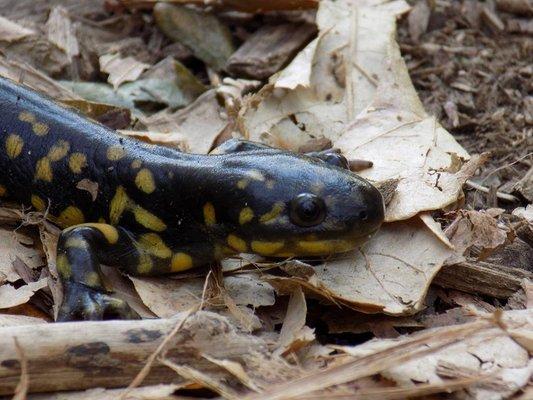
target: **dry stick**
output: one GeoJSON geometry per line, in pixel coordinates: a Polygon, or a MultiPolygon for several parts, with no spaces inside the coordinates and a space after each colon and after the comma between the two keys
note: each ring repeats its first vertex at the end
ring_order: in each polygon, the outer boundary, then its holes
{"type": "MultiPolygon", "coordinates": [[[[447,392],[447,393],[471,386],[473,384],[482,382],[487,380],[493,376],[493,374],[476,376],[452,380],[443,383],[433,384],[420,384],[413,387],[397,387],[381,389],[375,389],[359,390],[352,394],[339,394],[339,395],[328,393],[326,398],[336,400],[390,400],[403,399],[447,392]]],[[[317,400],[325,398],[323,394],[319,394],[299,397],[298,400],[317,400]]]]}
{"type": "MultiPolygon", "coordinates": [[[[466,180],[466,185],[471,188],[478,190],[484,193],[488,193],[490,192],[490,188],[485,187],[470,180],[466,180]]],[[[513,195],[497,191],[496,196],[501,199],[513,202],[517,202],[518,198],[513,195]]]]}
{"type": "MultiPolygon", "coordinates": [[[[279,385],[274,389],[263,394],[245,396],[245,400],[276,400],[287,399],[300,396],[336,385],[354,381],[360,378],[373,375],[401,363],[432,353],[456,342],[484,328],[493,327],[491,321],[482,320],[467,324],[450,327],[446,333],[436,336],[433,331],[425,332],[410,339],[394,346],[329,369],[308,375],[279,385]]],[[[499,328],[494,328],[499,336],[503,333],[499,328]]]]}
{"type": "Polygon", "coordinates": [[[16,349],[19,356],[20,360],[21,375],[20,380],[15,390],[15,394],[11,400],[26,400],[27,396],[29,385],[28,362],[23,350],[18,341],[16,337],[14,339],[16,349]]]}
{"type": "Polygon", "coordinates": [[[149,373],[151,369],[153,364],[158,356],[164,349],[166,346],[174,337],[182,327],[190,315],[197,311],[196,307],[186,311],[184,316],[175,326],[156,349],[148,358],[145,364],[141,370],[132,381],[125,390],[120,397],[119,400],[125,400],[126,398],[133,389],[140,385],[149,373]]]}

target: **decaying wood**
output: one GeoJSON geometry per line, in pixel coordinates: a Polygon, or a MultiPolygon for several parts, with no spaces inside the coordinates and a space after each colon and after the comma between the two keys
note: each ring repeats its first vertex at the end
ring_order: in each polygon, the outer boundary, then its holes
{"type": "MultiPolygon", "coordinates": [[[[0,328],[0,395],[13,394],[20,380],[21,368],[17,346],[18,342],[26,357],[29,380],[29,392],[37,392],[85,389],[99,387],[126,387],[140,371],[148,358],[185,315],[181,314],[178,318],[135,321],[111,321],[46,324],[0,328]]],[[[188,316],[167,349],[166,358],[177,360],[182,365],[194,365],[209,373],[224,374],[223,369],[203,358],[206,354],[213,358],[245,358],[260,352],[266,353],[266,347],[261,340],[252,336],[240,335],[224,318],[210,312],[198,312],[188,316]]],[[[174,372],[161,364],[155,363],[143,384],[178,383],[185,381],[174,372]]],[[[287,372],[280,363],[282,374],[287,372]]]]}
{"type": "Polygon", "coordinates": [[[530,0],[496,0],[496,5],[499,10],[519,15],[528,16],[533,15],[533,2],[530,0]]]}
{"type": "Polygon", "coordinates": [[[237,76],[241,75],[255,79],[266,79],[282,68],[313,36],[316,32],[316,28],[314,25],[306,24],[297,25],[293,24],[282,24],[262,27],[249,38],[229,59],[226,68],[228,71],[237,76]]]}
{"type": "Polygon", "coordinates": [[[442,287],[454,289],[474,294],[486,295],[498,298],[508,298],[521,288],[521,283],[523,278],[533,279],[533,273],[520,269],[503,266],[486,262],[472,262],[468,261],[450,265],[444,266],[439,272],[433,282],[442,287]]]}

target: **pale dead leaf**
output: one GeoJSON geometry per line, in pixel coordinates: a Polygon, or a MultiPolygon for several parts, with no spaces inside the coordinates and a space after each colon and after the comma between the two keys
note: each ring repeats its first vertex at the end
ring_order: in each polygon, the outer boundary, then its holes
{"type": "Polygon", "coordinates": [[[33,240],[21,233],[8,229],[0,228],[0,284],[6,281],[9,282],[14,282],[20,278],[13,268],[13,263],[17,258],[32,269],[38,268],[44,264],[43,259],[43,255],[37,250],[31,247],[23,245],[22,243],[32,244],[33,240]]]}
{"type": "Polygon", "coordinates": [[[308,289],[328,299],[333,299],[360,311],[373,313],[382,312],[393,315],[413,314],[424,306],[423,300],[433,278],[446,260],[455,253],[436,238],[432,231],[425,226],[418,217],[410,220],[387,224],[360,250],[342,256],[338,259],[326,262],[319,266],[313,267],[315,271],[314,279],[308,281],[301,278],[276,278],[269,276],[267,280],[273,284],[277,281],[287,280],[302,284],[308,289]]]}
{"type": "Polygon", "coordinates": [[[4,77],[25,85],[39,92],[44,93],[53,98],[58,99],[79,99],[81,98],[56,81],[27,63],[1,56],[0,57],[0,76],[4,77]]]}
{"type": "Polygon", "coordinates": [[[45,28],[47,32],[48,40],[53,43],[64,51],[70,59],[80,54],[79,46],[73,26],[67,9],[61,6],[57,6],[52,8],[47,22],[45,28]]]}
{"type": "Polygon", "coordinates": [[[33,295],[36,291],[43,288],[48,286],[47,278],[44,278],[36,282],[32,282],[17,289],[13,285],[7,284],[0,286],[0,309],[8,308],[23,304],[25,304],[33,295]]]}
{"type": "Polygon", "coordinates": [[[442,229],[441,225],[436,221],[433,218],[429,212],[424,212],[420,214],[419,213],[419,217],[422,221],[435,235],[439,240],[451,249],[454,250],[454,246],[449,240],[442,229]]]}
{"type": "Polygon", "coordinates": [[[100,57],[99,61],[101,70],[109,74],[108,81],[116,90],[123,82],[134,81],[141,75],[144,70],[148,69],[150,65],[138,61],[132,57],[121,58],[119,54],[105,54],[100,57]]]}
{"type": "Polygon", "coordinates": [[[217,137],[227,128],[228,121],[216,99],[216,94],[215,90],[210,90],[199,97],[190,105],[184,109],[172,113],[165,110],[140,120],[148,127],[149,132],[121,131],[121,133],[153,143],[176,148],[193,153],[204,154],[210,150],[217,137]]]}
{"type": "Polygon", "coordinates": [[[305,325],[307,313],[307,307],[305,297],[300,286],[297,286],[291,294],[287,309],[287,311],[281,330],[278,342],[278,347],[274,354],[285,354],[296,351],[307,344],[315,340],[314,331],[305,325]]]}
{"type": "Polygon", "coordinates": [[[387,3],[369,0],[355,3],[346,0],[336,1],[321,1],[316,19],[320,33],[318,42],[311,42],[305,51],[308,57],[296,59],[301,68],[312,69],[309,86],[304,76],[290,85],[283,84],[289,74],[282,71],[279,76],[282,81],[281,86],[296,86],[294,90],[277,89],[272,91],[267,88],[251,98],[240,114],[239,125],[249,139],[268,143],[275,146],[296,150],[300,142],[305,142],[312,137],[326,137],[335,140],[344,129],[349,120],[349,115],[354,116],[371,103],[376,89],[376,83],[386,71],[385,59],[387,54],[388,41],[395,31],[395,18],[410,8],[404,1],[394,1],[387,3]],[[288,130],[293,133],[281,140],[275,136],[288,130]],[[357,90],[357,96],[345,93],[347,85],[352,91],[357,90]],[[304,67],[304,60],[311,64],[304,67]]]}
{"type": "MultiPolygon", "coordinates": [[[[205,279],[201,278],[181,279],[174,280],[166,278],[146,278],[130,277],[136,289],[144,303],[150,310],[160,317],[169,317],[188,309],[201,303],[205,279]]],[[[251,273],[225,277],[224,284],[228,294],[236,305],[241,306],[250,305],[254,307],[273,305],[275,300],[273,288],[259,278],[258,274],[251,273]]]]}
{"type": "Polygon", "coordinates": [[[302,50],[284,70],[280,72],[279,76],[275,79],[274,86],[276,88],[291,89],[295,89],[300,86],[304,88],[309,88],[311,84],[311,78],[313,62],[318,44],[321,37],[315,39],[303,50],[302,50]]]}
{"type": "Polygon", "coordinates": [[[0,42],[14,42],[22,39],[36,34],[36,32],[30,29],[24,27],[1,16],[0,17],[0,42]]]}

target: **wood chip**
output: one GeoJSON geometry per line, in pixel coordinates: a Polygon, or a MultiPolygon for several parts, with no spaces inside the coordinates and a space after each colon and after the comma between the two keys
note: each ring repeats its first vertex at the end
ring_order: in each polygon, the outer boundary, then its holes
{"type": "Polygon", "coordinates": [[[226,68],[230,73],[239,76],[243,75],[246,77],[254,79],[265,79],[272,75],[286,65],[296,52],[306,45],[316,32],[316,26],[308,24],[293,25],[295,24],[281,24],[283,25],[264,26],[254,33],[229,59],[226,68]]]}

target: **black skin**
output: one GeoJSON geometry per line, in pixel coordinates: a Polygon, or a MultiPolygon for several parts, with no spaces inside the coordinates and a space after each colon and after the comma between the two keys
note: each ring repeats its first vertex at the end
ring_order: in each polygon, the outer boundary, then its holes
{"type": "Polygon", "coordinates": [[[92,320],[137,317],[128,305],[107,291],[100,276],[100,263],[113,266],[133,275],[161,275],[213,263],[229,255],[245,251],[274,257],[297,256],[322,256],[354,248],[363,242],[379,228],[384,218],[383,200],[378,190],[364,179],[348,171],[345,158],[334,150],[300,155],[245,141],[230,140],[218,148],[213,155],[189,154],[120,137],[113,131],[24,87],[0,78],[0,190],[0,200],[9,199],[28,207],[35,207],[63,229],[58,245],[57,260],[58,271],[65,293],[57,320],[92,320]],[[79,182],[91,183],[90,191],[79,182]]]}

